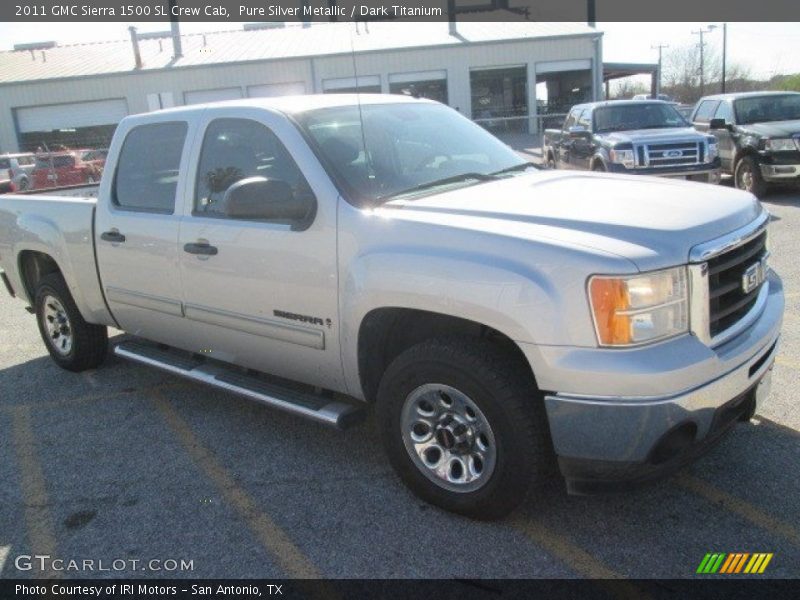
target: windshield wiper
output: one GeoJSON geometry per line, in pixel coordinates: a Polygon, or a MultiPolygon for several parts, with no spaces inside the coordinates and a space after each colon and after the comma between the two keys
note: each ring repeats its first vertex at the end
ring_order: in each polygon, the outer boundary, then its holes
{"type": "Polygon", "coordinates": [[[496,176],[508,173],[525,171],[529,168],[539,169],[539,166],[533,163],[529,162],[525,162],[506,168],[490,173],[490,176],[496,176]]]}
{"type": "Polygon", "coordinates": [[[464,182],[474,180],[481,182],[495,179],[495,175],[489,174],[490,175],[474,172],[469,172],[425,183],[406,189],[383,196],[377,198],[377,200],[385,200],[428,189],[442,186],[454,183],[464,182]]]}

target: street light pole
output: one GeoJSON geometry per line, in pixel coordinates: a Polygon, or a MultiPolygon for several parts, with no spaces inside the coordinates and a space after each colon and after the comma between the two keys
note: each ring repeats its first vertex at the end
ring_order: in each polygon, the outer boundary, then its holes
{"type": "Polygon", "coordinates": [[[721,93],[726,93],[726,64],[727,42],[727,24],[725,21],[722,26],[723,30],[723,37],[722,60],[721,87],[721,93]]]}
{"type": "Polygon", "coordinates": [[[665,48],[669,48],[669,45],[659,44],[660,45],[651,46],[651,49],[658,49],[658,65],[657,84],[655,92],[655,98],[653,99],[658,99],[658,96],[661,90],[662,62],[662,50],[665,48]]]}

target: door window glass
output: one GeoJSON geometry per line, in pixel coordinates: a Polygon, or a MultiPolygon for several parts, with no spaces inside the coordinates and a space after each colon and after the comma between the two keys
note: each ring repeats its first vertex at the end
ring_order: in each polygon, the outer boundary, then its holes
{"type": "Polygon", "coordinates": [[[720,101],[712,100],[706,100],[701,102],[694,116],[694,121],[703,122],[709,122],[720,101]]]}
{"type": "Polygon", "coordinates": [[[172,213],[174,209],[180,163],[187,131],[187,124],[183,122],[163,122],[139,126],[131,130],[126,136],[120,155],[112,197],[113,203],[121,208],[134,211],[149,212],[172,213]]]}
{"type": "Polygon", "coordinates": [[[239,180],[252,177],[280,180],[288,183],[296,198],[300,194],[313,194],[297,165],[279,139],[264,125],[248,119],[224,118],[215,120],[206,129],[199,163],[193,214],[214,217],[224,217],[223,197],[228,188],[239,180]]]}
{"type": "Polygon", "coordinates": [[[713,118],[723,119],[727,123],[734,123],[732,106],[729,103],[725,102],[721,102],[713,118]]]}

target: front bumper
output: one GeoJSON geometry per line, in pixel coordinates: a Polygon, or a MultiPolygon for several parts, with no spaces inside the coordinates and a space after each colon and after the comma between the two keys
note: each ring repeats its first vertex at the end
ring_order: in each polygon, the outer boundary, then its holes
{"type": "Polygon", "coordinates": [[[800,164],[765,164],[763,163],[760,165],[763,178],[768,181],[785,181],[795,179],[800,181],[800,164]]]}
{"type": "Polygon", "coordinates": [[[736,420],[749,418],[767,395],[782,320],[784,301],[781,280],[772,272],[769,279],[769,293],[763,311],[745,331],[716,348],[709,348],[691,335],[660,344],[628,351],[601,349],[556,349],[549,351],[527,352],[542,389],[558,389],[547,385],[559,380],[577,391],[545,394],[545,402],[553,444],[570,492],[584,493],[651,479],[686,463],[710,447],[736,420]],[[552,370],[542,369],[543,377],[539,377],[535,361],[550,363],[552,370]],[[586,393],[592,385],[599,393],[586,393]]]}
{"type": "Polygon", "coordinates": [[[620,164],[612,163],[608,163],[608,171],[615,173],[619,173],[635,175],[643,175],[669,177],[690,177],[695,178],[703,175],[708,177],[709,181],[715,183],[719,182],[721,165],[719,157],[712,162],[695,165],[673,167],[643,167],[627,168],[620,164]]]}

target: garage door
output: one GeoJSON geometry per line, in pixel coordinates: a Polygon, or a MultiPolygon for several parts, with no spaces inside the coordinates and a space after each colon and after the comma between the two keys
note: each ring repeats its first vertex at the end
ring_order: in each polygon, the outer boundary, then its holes
{"type": "Polygon", "coordinates": [[[293,95],[301,95],[306,93],[305,83],[301,82],[291,82],[289,83],[278,83],[248,86],[248,97],[275,97],[293,95]]]}
{"type": "Polygon", "coordinates": [[[237,99],[242,97],[241,87],[233,87],[231,88],[224,88],[208,90],[204,90],[188,91],[184,93],[185,105],[197,104],[237,99]]]}
{"type": "Polygon", "coordinates": [[[86,102],[35,107],[17,108],[16,113],[20,133],[39,132],[46,132],[62,129],[75,129],[87,127],[110,125],[115,125],[128,114],[125,100],[121,99],[86,102]]]}

